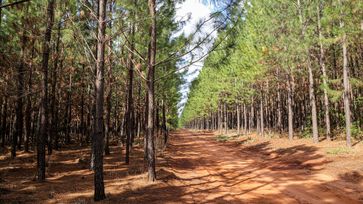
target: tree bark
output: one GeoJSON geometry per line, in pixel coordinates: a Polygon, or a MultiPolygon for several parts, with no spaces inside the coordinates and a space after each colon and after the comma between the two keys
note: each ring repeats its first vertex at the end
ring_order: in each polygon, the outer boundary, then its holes
{"type": "Polygon", "coordinates": [[[69,76],[69,82],[68,87],[69,85],[67,92],[67,102],[66,119],[65,117],[66,125],[66,129],[65,142],[66,144],[70,144],[71,142],[71,129],[72,111],[72,73],[70,73],[69,76]]]}
{"type": "Polygon", "coordinates": [[[218,120],[218,132],[221,133],[222,133],[222,108],[221,101],[219,101],[218,106],[218,114],[217,112],[218,120]]]}
{"type": "MultiPolygon", "coordinates": [[[[111,122],[111,118],[112,100],[111,102],[112,94],[112,87],[113,75],[112,70],[113,64],[112,66],[113,61],[112,56],[113,40],[111,38],[109,41],[108,58],[109,56],[108,75],[108,88],[106,98],[106,117],[105,132],[106,142],[104,152],[105,150],[105,155],[110,155],[109,141],[110,137],[111,122]]],[[[109,11],[112,15],[113,12],[114,0],[110,0],[112,1],[109,4],[109,11]]],[[[112,30],[112,22],[110,22],[109,25],[109,29],[112,30]]]]}
{"type": "Polygon", "coordinates": [[[260,131],[261,137],[264,137],[264,111],[263,96],[261,92],[260,107],[260,131]]]}
{"type": "Polygon", "coordinates": [[[244,121],[244,134],[247,134],[247,111],[246,106],[247,105],[243,104],[243,113],[244,117],[243,115],[244,121]]]}
{"type": "Polygon", "coordinates": [[[164,141],[164,145],[166,145],[168,140],[168,132],[166,122],[167,122],[166,119],[166,113],[165,102],[166,101],[162,100],[162,128],[164,141]]]}
{"type": "Polygon", "coordinates": [[[223,113],[224,119],[224,133],[227,134],[228,132],[228,118],[227,103],[225,102],[223,102],[224,109],[223,113]]]}
{"type": "MultiPolygon", "coordinates": [[[[32,114],[32,110],[31,95],[30,93],[32,89],[33,66],[31,63],[29,66],[29,71],[28,88],[27,86],[28,93],[26,98],[27,102],[27,104],[25,112],[25,123],[26,133],[24,143],[24,148],[27,153],[29,150],[29,141],[32,134],[31,127],[32,120],[31,116],[32,114]]],[[[32,51],[32,55],[31,59],[33,59],[35,53],[34,42],[36,41],[33,41],[32,46],[33,46],[32,51]]]]}
{"type": "Polygon", "coordinates": [[[95,94],[96,111],[95,112],[95,123],[93,141],[94,169],[94,200],[99,201],[105,199],[104,183],[103,174],[103,154],[104,136],[103,132],[104,118],[103,119],[104,107],[104,64],[105,40],[105,34],[106,24],[105,26],[106,18],[106,4],[107,0],[98,0],[98,20],[97,55],[96,68],[95,89],[96,93],[95,94]]]}
{"type": "MultiPolygon", "coordinates": [[[[293,106],[292,108],[293,102],[293,82],[292,77],[290,72],[289,76],[288,85],[288,95],[287,99],[288,111],[288,135],[290,140],[294,139],[293,138],[293,106]]],[[[289,71],[291,72],[291,70],[289,71]]]]}
{"type": "MultiPolygon", "coordinates": [[[[81,133],[80,142],[81,146],[84,142],[85,136],[86,135],[85,128],[85,117],[84,108],[85,104],[84,99],[85,101],[84,96],[85,95],[84,93],[85,85],[84,78],[82,75],[81,80],[81,112],[80,121],[81,119],[80,128],[80,135],[81,133]]],[[[83,65],[82,63],[82,71],[84,74],[85,67],[84,63],[83,65]]]]}
{"type": "Polygon", "coordinates": [[[5,140],[7,129],[7,112],[8,104],[8,100],[5,96],[4,101],[4,103],[2,117],[2,133],[1,131],[2,138],[2,142],[1,146],[4,147],[5,147],[5,140]]]}
{"type": "MultiPolygon", "coordinates": [[[[2,8],[0,8],[0,27],[2,23],[2,8]]],[[[0,0],[0,6],[2,6],[2,0],[0,0]]]]}
{"type": "Polygon", "coordinates": [[[249,127],[250,125],[249,130],[251,131],[254,127],[255,126],[254,121],[254,99],[252,96],[251,103],[250,118],[249,116],[250,120],[249,123],[250,121],[249,127]]]}
{"type": "Polygon", "coordinates": [[[329,104],[329,100],[327,90],[327,85],[328,87],[327,80],[327,76],[325,64],[324,60],[325,56],[324,50],[322,42],[321,24],[321,3],[320,1],[320,5],[317,6],[318,21],[318,25],[319,45],[320,51],[319,60],[320,64],[322,73],[322,78],[324,90],[323,89],[324,95],[324,104],[325,116],[326,134],[327,140],[331,141],[331,127],[330,123],[329,104]]]}
{"type": "Polygon", "coordinates": [[[50,51],[51,33],[54,21],[54,14],[55,0],[48,0],[47,15],[47,25],[43,43],[42,69],[43,75],[41,96],[40,119],[40,133],[38,137],[37,146],[37,179],[40,183],[45,180],[45,167],[46,169],[45,160],[45,141],[47,137],[48,117],[48,67],[50,51]]]}
{"type": "Polygon", "coordinates": [[[240,125],[241,127],[240,122],[240,117],[241,119],[240,115],[241,117],[240,110],[240,105],[238,104],[236,105],[237,113],[237,133],[239,136],[240,132],[240,125]]]}
{"type": "Polygon", "coordinates": [[[55,49],[56,53],[54,61],[54,66],[52,72],[52,82],[51,87],[52,85],[51,104],[50,110],[51,112],[51,129],[49,132],[51,136],[49,136],[48,143],[48,155],[52,154],[53,142],[53,138],[57,138],[58,130],[57,132],[57,127],[58,121],[54,120],[56,119],[55,114],[56,97],[57,73],[59,58],[60,54],[59,50],[61,33],[60,28],[61,30],[61,22],[59,22],[58,25],[57,38],[56,43],[56,47],[55,49]]]}
{"type": "Polygon", "coordinates": [[[155,0],[148,0],[149,13],[151,18],[150,33],[150,44],[148,56],[148,66],[147,89],[147,99],[148,97],[147,106],[148,106],[147,111],[147,157],[148,179],[151,183],[156,180],[155,164],[155,154],[154,137],[153,132],[154,134],[154,120],[153,116],[154,110],[154,70],[155,66],[156,48],[156,9],[155,0]]]}
{"type": "Polygon", "coordinates": [[[129,164],[130,151],[132,144],[131,146],[132,141],[131,141],[134,135],[133,127],[134,125],[134,119],[133,114],[134,110],[133,93],[134,70],[135,66],[133,62],[134,58],[133,54],[134,48],[134,40],[135,28],[134,23],[133,23],[131,31],[131,52],[129,53],[128,60],[128,68],[129,74],[128,72],[129,77],[128,82],[128,95],[127,99],[128,105],[127,103],[126,122],[127,127],[126,130],[126,147],[125,164],[129,164]]]}
{"type": "MultiPolygon", "coordinates": [[[[20,150],[23,137],[23,127],[24,123],[23,106],[24,84],[24,76],[25,68],[24,70],[25,62],[25,53],[26,43],[27,39],[24,30],[23,33],[21,37],[21,54],[20,61],[18,67],[17,73],[18,77],[17,86],[17,95],[16,116],[16,134],[13,135],[12,147],[11,152],[11,156],[12,158],[16,157],[16,144],[19,150],[20,150]]],[[[25,19],[23,19],[23,29],[25,30],[25,23],[25,19]]]]}
{"type": "MultiPolygon", "coordinates": [[[[348,64],[347,37],[345,32],[344,30],[343,35],[341,41],[342,45],[343,63],[343,82],[344,90],[343,94],[344,108],[345,115],[346,133],[346,145],[351,148],[351,120],[350,101],[349,96],[350,92],[350,88],[348,72],[349,72],[348,64]]],[[[344,29],[344,23],[342,19],[340,21],[340,25],[341,29],[344,29]]]]}
{"type": "MultiPolygon", "coordinates": [[[[282,102],[281,95],[280,84],[281,83],[277,82],[277,128],[280,134],[282,133],[282,128],[283,130],[282,123],[282,102]]],[[[279,77],[279,68],[277,71],[277,77],[279,77]]]]}
{"type": "MultiPolygon", "coordinates": [[[[311,57],[307,56],[308,63],[309,81],[309,96],[311,108],[312,123],[312,127],[313,139],[314,143],[318,143],[319,141],[318,133],[317,116],[316,102],[315,97],[314,88],[314,84],[313,73],[310,60],[310,58],[311,57]]],[[[308,54],[309,55],[309,51],[308,54]]]]}
{"type": "MultiPolygon", "coordinates": [[[[316,104],[314,88],[314,79],[310,58],[310,52],[308,46],[306,49],[306,58],[308,71],[309,77],[308,75],[309,83],[309,99],[311,108],[312,126],[313,139],[314,143],[318,143],[319,141],[318,134],[317,115],[316,104]]],[[[302,7],[300,0],[298,0],[298,5],[300,22],[301,26],[302,40],[304,43],[305,39],[305,34],[304,19],[302,7]]]]}

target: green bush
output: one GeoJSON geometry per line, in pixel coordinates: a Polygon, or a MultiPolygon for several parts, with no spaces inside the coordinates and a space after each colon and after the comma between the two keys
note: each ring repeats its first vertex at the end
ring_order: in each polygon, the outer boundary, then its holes
{"type": "Polygon", "coordinates": [[[219,142],[225,142],[230,140],[231,138],[231,137],[224,135],[219,135],[214,138],[219,142]]]}
{"type": "Polygon", "coordinates": [[[356,122],[352,124],[351,129],[351,134],[354,139],[358,140],[362,140],[363,138],[363,132],[358,123],[356,122]]]}
{"type": "Polygon", "coordinates": [[[238,143],[243,145],[244,144],[250,144],[256,141],[254,140],[256,139],[249,137],[247,139],[239,142],[238,143]]]}
{"type": "Polygon", "coordinates": [[[312,128],[310,127],[306,127],[306,129],[305,127],[301,133],[301,137],[304,138],[312,138],[312,128]]]}
{"type": "Polygon", "coordinates": [[[328,150],[327,149],[327,154],[335,155],[348,154],[351,152],[351,149],[350,149],[346,147],[335,147],[337,148],[332,148],[328,150]]]}

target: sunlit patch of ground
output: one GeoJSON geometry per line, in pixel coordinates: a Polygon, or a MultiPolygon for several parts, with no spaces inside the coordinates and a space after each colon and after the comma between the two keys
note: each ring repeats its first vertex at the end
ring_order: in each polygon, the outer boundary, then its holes
{"type": "MultiPolygon", "coordinates": [[[[343,142],[329,142],[325,141],[316,145],[307,139],[295,140],[291,142],[286,139],[276,138],[262,138],[256,135],[242,135],[229,140],[218,141],[215,134],[210,132],[180,130],[173,133],[170,139],[170,143],[164,152],[159,151],[157,161],[157,172],[158,182],[150,183],[146,181],[146,175],[143,171],[143,153],[141,147],[136,146],[132,152],[132,156],[130,165],[125,165],[120,147],[115,146],[111,147],[111,156],[105,156],[104,166],[105,172],[105,187],[107,198],[101,203],[358,203],[363,200],[362,170],[359,164],[362,164],[363,156],[360,144],[356,145],[353,150],[346,151],[339,149],[343,142]]],[[[56,152],[49,158],[46,182],[40,183],[34,182],[36,160],[33,154],[21,152],[18,158],[12,160],[5,156],[0,159],[0,202],[59,203],[93,203],[93,173],[88,168],[89,148],[72,146],[56,152]]]]}

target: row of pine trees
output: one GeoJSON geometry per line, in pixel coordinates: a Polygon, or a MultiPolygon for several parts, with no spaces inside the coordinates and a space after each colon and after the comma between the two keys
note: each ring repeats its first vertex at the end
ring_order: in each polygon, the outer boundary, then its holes
{"type": "Polygon", "coordinates": [[[166,0],[161,2],[137,0],[86,0],[72,1],[50,0],[24,1],[2,1],[0,11],[0,129],[1,148],[11,147],[11,157],[15,158],[20,151],[31,152],[37,155],[37,179],[40,183],[46,179],[46,156],[70,144],[91,146],[90,164],[94,172],[95,189],[94,200],[101,200],[105,198],[103,175],[103,156],[110,153],[109,144],[113,141],[121,143],[126,150],[125,163],[129,164],[131,148],[137,139],[145,145],[145,161],[150,181],[155,181],[155,138],[162,134],[162,141],[166,142],[168,129],[177,127],[177,106],[180,96],[178,88],[182,82],[182,73],[178,71],[176,65],[185,49],[186,39],[185,35],[172,36],[179,31],[184,23],[175,20],[177,1],[166,0]]]}
{"type": "Polygon", "coordinates": [[[295,136],[311,136],[314,142],[318,142],[323,139],[332,140],[344,134],[347,146],[352,146],[352,136],[360,140],[362,136],[363,120],[363,24],[362,18],[363,1],[347,0],[282,0],[278,1],[270,0],[247,0],[240,2],[240,8],[235,10],[225,31],[220,32],[215,44],[221,44],[221,48],[212,53],[206,60],[200,75],[192,84],[191,91],[181,118],[181,126],[200,129],[233,129],[249,131],[255,129],[262,135],[268,130],[282,133],[287,132],[290,140],[295,136]]]}

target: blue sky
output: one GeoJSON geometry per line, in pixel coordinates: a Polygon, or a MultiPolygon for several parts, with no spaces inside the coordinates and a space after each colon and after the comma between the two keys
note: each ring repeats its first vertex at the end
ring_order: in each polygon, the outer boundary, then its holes
{"type": "MultiPolygon", "coordinates": [[[[176,20],[191,18],[184,27],[182,33],[183,31],[185,35],[189,35],[196,30],[196,26],[198,22],[208,18],[210,14],[211,14],[213,10],[213,6],[208,4],[203,4],[201,0],[186,0],[177,6],[177,11],[176,20]]],[[[198,76],[201,69],[203,65],[203,60],[198,62],[197,62],[187,68],[188,73],[185,79],[186,83],[181,87],[182,99],[179,104],[180,108],[178,109],[180,114],[187,99],[187,95],[189,91],[189,87],[191,82],[198,76]]],[[[203,35],[213,32],[213,22],[210,22],[203,25],[201,34],[195,37],[203,37],[203,35]]],[[[196,57],[204,55],[212,45],[212,43],[207,43],[209,44],[204,44],[202,48],[194,51],[193,53],[196,57]]],[[[190,54],[183,59],[187,61],[191,59],[190,54]]],[[[216,31],[211,36],[215,38],[217,35],[216,31]]],[[[190,46],[193,47],[193,45],[190,46]]]]}

